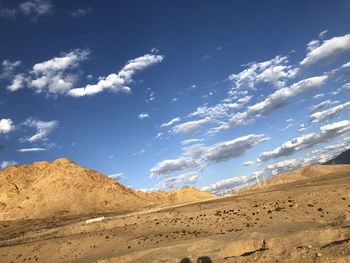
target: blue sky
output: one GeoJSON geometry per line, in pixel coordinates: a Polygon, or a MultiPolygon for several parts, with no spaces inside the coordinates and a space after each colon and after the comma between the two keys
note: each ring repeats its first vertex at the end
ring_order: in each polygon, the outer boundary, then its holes
{"type": "Polygon", "coordinates": [[[64,157],[86,167],[97,170],[134,189],[155,190],[168,190],[188,185],[218,194],[228,189],[242,186],[255,180],[308,165],[321,163],[348,148],[350,137],[349,97],[350,93],[350,1],[342,1],[189,1],[84,1],[13,0],[0,2],[0,28],[3,37],[0,43],[0,168],[13,164],[22,164],[45,160],[50,161],[64,157]]]}

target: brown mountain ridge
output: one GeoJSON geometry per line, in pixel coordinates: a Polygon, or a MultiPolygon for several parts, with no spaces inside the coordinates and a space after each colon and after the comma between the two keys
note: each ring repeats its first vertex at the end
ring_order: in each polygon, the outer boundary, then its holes
{"type": "Polygon", "coordinates": [[[43,161],[30,164],[9,166],[0,171],[0,221],[41,218],[57,216],[67,216],[85,214],[91,214],[112,212],[123,213],[160,205],[174,204],[197,201],[207,199],[216,198],[212,194],[188,187],[173,190],[169,192],[161,191],[150,193],[146,193],[139,191],[135,191],[130,188],[124,186],[104,175],[96,171],[88,169],[73,162],[63,158],[50,162],[43,161]]]}

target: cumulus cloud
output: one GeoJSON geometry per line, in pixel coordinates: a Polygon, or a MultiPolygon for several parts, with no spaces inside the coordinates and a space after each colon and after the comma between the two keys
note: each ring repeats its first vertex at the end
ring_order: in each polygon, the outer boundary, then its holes
{"type": "Polygon", "coordinates": [[[6,167],[13,165],[17,165],[17,162],[13,161],[2,161],[1,165],[0,163],[0,168],[3,169],[6,167]]]}
{"type": "Polygon", "coordinates": [[[175,125],[172,130],[174,133],[181,134],[185,134],[185,135],[194,133],[200,130],[202,126],[202,125],[206,124],[210,122],[210,118],[208,117],[206,117],[206,118],[198,120],[193,121],[189,121],[181,124],[175,125]]]}
{"type": "Polygon", "coordinates": [[[198,177],[198,172],[189,172],[187,173],[176,176],[170,177],[165,179],[159,183],[159,189],[164,189],[171,188],[169,189],[176,187],[174,186],[181,183],[190,184],[195,184],[198,177]]]}
{"type": "Polygon", "coordinates": [[[117,74],[113,73],[105,77],[101,77],[97,84],[89,84],[83,88],[79,88],[71,89],[67,94],[74,97],[79,97],[89,95],[93,95],[101,92],[105,90],[116,92],[130,92],[131,89],[126,85],[130,84],[133,80],[132,78],[135,73],[151,66],[159,63],[163,61],[164,56],[160,55],[150,54],[146,54],[142,56],[128,61],[128,62],[117,74]]]}
{"type": "Polygon", "coordinates": [[[24,74],[19,74],[15,75],[12,81],[12,82],[8,87],[7,85],[7,90],[11,91],[11,92],[15,91],[24,87],[28,79],[26,78],[24,74]]]}
{"type": "Polygon", "coordinates": [[[145,113],[142,113],[138,115],[138,118],[141,120],[145,119],[150,117],[149,114],[145,113]]]}
{"type": "Polygon", "coordinates": [[[47,140],[47,136],[58,126],[59,122],[57,121],[46,121],[48,122],[37,120],[32,118],[28,118],[23,124],[28,127],[32,127],[32,128],[36,129],[36,133],[32,136],[28,138],[22,138],[21,141],[22,142],[26,141],[31,142],[36,142],[42,140],[47,140]]]}
{"type": "Polygon", "coordinates": [[[328,59],[333,59],[341,53],[350,50],[350,34],[346,35],[332,38],[328,40],[323,41],[323,43],[319,46],[311,50],[306,56],[300,63],[301,67],[306,67],[317,62],[321,60],[328,59]]]}
{"type": "Polygon", "coordinates": [[[289,156],[299,151],[313,147],[317,145],[331,141],[344,134],[350,130],[350,120],[342,120],[344,121],[337,122],[320,127],[321,132],[317,133],[312,133],[303,135],[299,137],[293,139],[282,144],[282,145],[271,151],[262,153],[257,160],[257,162],[263,162],[267,161],[281,157],[289,156]]]}
{"type": "Polygon", "coordinates": [[[43,148],[21,148],[23,149],[19,149],[18,152],[29,152],[44,151],[48,149],[43,148]]]}
{"type": "Polygon", "coordinates": [[[184,155],[179,158],[170,160],[165,160],[160,162],[150,170],[151,174],[150,177],[161,176],[167,175],[174,172],[186,170],[186,169],[200,166],[204,166],[217,163],[223,162],[233,158],[239,157],[258,144],[263,142],[269,139],[263,135],[250,134],[250,135],[240,137],[233,140],[218,143],[211,146],[204,146],[199,144],[191,146],[185,149],[184,155]]]}
{"type": "Polygon", "coordinates": [[[255,62],[248,64],[248,68],[237,74],[232,74],[227,78],[234,83],[234,89],[242,90],[251,89],[256,89],[256,84],[261,83],[268,83],[272,85],[277,88],[282,88],[285,84],[288,79],[294,77],[297,70],[288,64],[288,57],[284,56],[276,56],[275,58],[264,62],[256,63],[255,62]]]}
{"type": "Polygon", "coordinates": [[[242,155],[250,149],[260,143],[270,139],[261,135],[249,134],[251,135],[244,136],[230,141],[219,143],[207,148],[206,149],[204,157],[208,163],[217,163],[229,160],[230,159],[238,157],[242,155]]]}
{"type": "Polygon", "coordinates": [[[205,106],[198,107],[196,111],[191,113],[190,116],[191,117],[197,116],[206,117],[210,118],[212,120],[216,119],[225,118],[229,116],[231,111],[233,110],[242,108],[244,103],[246,103],[250,100],[251,96],[247,96],[241,99],[240,99],[242,103],[220,103],[216,105],[211,107],[205,106]]]}
{"type": "Polygon", "coordinates": [[[325,122],[337,117],[344,108],[350,107],[350,102],[348,102],[331,108],[323,111],[316,112],[310,115],[310,118],[309,123],[325,122]]]}
{"type": "Polygon", "coordinates": [[[14,130],[15,126],[14,128],[13,121],[10,119],[1,119],[0,122],[0,134],[3,133],[8,133],[14,130]]]}
{"type": "Polygon", "coordinates": [[[116,181],[120,181],[120,180],[124,179],[124,177],[122,173],[118,173],[114,174],[108,175],[108,177],[116,181]]]}
{"type": "Polygon", "coordinates": [[[240,177],[235,177],[227,179],[222,180],[215,183],[209,186],[205,187],[204,187],[200,190],[205,191],[206,191],[216,195],[221,195],[229,192],[238,187],[247,183],[247,178],[244,176],[240,177]]]}
{"type": "Polygon", "coordinates": [[[158,176],[162,176],[170,174],[177,171],[182,171],[189,168],[199,166],[199,163],[189,157],[183,157],[176,159],[164,160],[158,163],[157,164],[157,165],[150,169],[151,174],[150,178],[158,176]]]}
{"type": "Polygon", "coordinates": [[[160,128],[161,127],[166,127],[171,126],[175,123],[180,121],[181,119],[179,117],[175,117],[177,118],[174,118],[168,122],[161,124],[160,128]]]}
{"type": "Polygon", "coordinates": [[[70,73],[67,73],[67,71],[78,67],[80,63],[88,59],[90,54],[90,50],[75,49],[71,52],[67,53],[63,53],[61,57],[55,57],[47,61],[35,64],[31,72],[31,79],[29,85],[33,88],[39,93],[45,91],[49,93],[56,94],[65,94],[72,88],[76,81],[78,75],[70,73]]]}

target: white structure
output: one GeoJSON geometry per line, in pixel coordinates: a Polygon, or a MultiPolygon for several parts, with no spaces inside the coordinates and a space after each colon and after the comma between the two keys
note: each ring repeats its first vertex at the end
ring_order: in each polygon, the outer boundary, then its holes
{"type": "Polygon", "coordinates": [[[91,223],[103,221],[105,219],[104,216],[102,217],[94,218],[86,220],[86,222],[84,223],[89,224],[91,223]]]}

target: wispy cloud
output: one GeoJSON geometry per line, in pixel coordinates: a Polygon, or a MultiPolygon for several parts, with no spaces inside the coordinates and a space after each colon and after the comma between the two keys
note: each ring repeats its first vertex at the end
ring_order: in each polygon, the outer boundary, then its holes
{"type": "Polygon", "coordinates": [[[44,151],[48,149],[43,148],[21,148],[23,149],[19,149],[18,152],[29,152],[44,151]]]}
{"type": "Polygon", "coordinates": [[[29,20],[33,22],[37,22],[39,18],[44,17],[51,16],[54,12],[54,7],[51,0],[27,0],[22,3],[15,8],[7,8],[5,7],[0,9],[0,17],[7,18],[13,20],[15,20],[19,15],[23,15],[24,17],[29,18],[29,20]]]}
{"type": "Polygon", "coordinates": [[[84,17],[91,12],[92,12],[92,8],[88,6],[84,8],[79,8],[70,12],[70,14],[71,16],[76,18],[80,18],[84,17]]]}
{"type": "Polygon", "coordinates": [[[47,140],[47,136],[58,126],[59,122],[57,121],[46,121],[48,122],[37,120],[32,118],[28,118],[23,124],[28,127],[32,127],[32,128],[36,129],[36,133],[32,136],[27,138],[23,138],[22,137],[21,142],[27,141],[33,143],[31,142],[35,142],[43,140],[47,140]]]}
{"type": "Polygon", "coordinates": [[[9,166],[13,165],[17,165],[17,162],[15,161],[2,161],[0,165],[0,168],[3,169],[9,166]]]}

